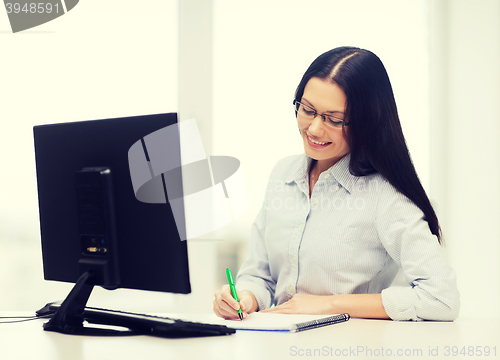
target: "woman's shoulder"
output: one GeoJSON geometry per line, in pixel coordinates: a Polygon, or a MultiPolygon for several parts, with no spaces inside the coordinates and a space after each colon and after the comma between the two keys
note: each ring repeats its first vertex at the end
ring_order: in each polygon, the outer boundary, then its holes
{"type": "Polygon", "coordinates": [[[414,216],[421,217],[421,211],[416,204],[400,191],[387,179],[378,173],[368,175],[359,177],[355,185],[357,197],[364,194],[372,199],[376,204],[377,213],[390,211],[391,215],[389,221],[392,222],[397,218],[408,218],[414,216]]]}
{"type": "Polygon", "coordinates": [[[353,177],[356,179],[356,184],[359,188],[360,187],[370,186],[380,190],[385,190],[389,188],[393,188],[389,181],[383,176],[379,173],[377,172],[368,175],[356,176],[353,177]]]}
{"type": "Polygon", "coordinates": [[[296,154],[287,156],[278,160],[276,164],[275,163],[275,168],[287,168],[296,166],[298,164],[307,163],[307,159],[308,159],[307,155],[303,154],[296,154]]]}
{"type": "Polygon", "coordinates": [[[407,200],[406,196],[404,195],[393,186],[389,180],[379,173],[375,173],[358,177],[354,187],[358,192],[364,192],[368,191],[373,194],[374,193],[377,195],[374,197],[380,200],[385,199],[391,201],[398,199],[405,201],[407,200]]]}
{"type": "Polygon", "coordinates": [[[294,155],[291,155],[281,159],[275,164],[273,169],[271,173],[271,179],[278,179],[286,181],[293,180],[294,176],[300,171],[306,171],[307,169],[309,158],[304,154],[298,154],[294,155]]]}

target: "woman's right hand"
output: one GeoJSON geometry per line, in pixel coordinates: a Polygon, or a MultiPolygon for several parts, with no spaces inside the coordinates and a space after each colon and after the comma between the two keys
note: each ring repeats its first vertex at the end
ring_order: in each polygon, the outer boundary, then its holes
{"type": "Polygon", "coordinates": [[[235,320],[239,319],[237,311],[241,305],[244,320],[251,313],[257,310],[258,307],[257,302],[253,293],[249,291],[240,291],[236,290],[240,302],[238,303],[233,297],[229,285],[225,285],[219,290],[214,293],[215,298],[213,304],[213,310],[216,315],[225,319],[230,319],[235,320]]]}

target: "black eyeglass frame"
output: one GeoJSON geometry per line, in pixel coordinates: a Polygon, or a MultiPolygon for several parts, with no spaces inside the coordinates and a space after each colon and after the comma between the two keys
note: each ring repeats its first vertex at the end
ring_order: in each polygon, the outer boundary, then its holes
{"type": "MultiPolygon", "coordinates": [[[[294,100],[293,103],[296,114],[297,116],[299,113],[299,109],[300,105],[310,110],[313,114],[312,119],[314,119],[317,115],[321,116],[323,123],[332,128],[338,129],[348,125],[346,121],[342,119],[336,117],[332,115],[322,114],[318,113],[315,109],[296,100],[294,100]],[[341,123],[341,125],[337,127],[328,125],[327,120],[327,118],[332,118],[338,120],[338,123],[341,123]]],[[[334,123],[334,121],[331,122],[334,123]]]]}

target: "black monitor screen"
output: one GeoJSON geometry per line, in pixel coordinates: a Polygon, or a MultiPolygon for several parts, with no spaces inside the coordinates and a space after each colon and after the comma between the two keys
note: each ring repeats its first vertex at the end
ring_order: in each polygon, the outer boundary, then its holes
{"type": "MultiPolygon", "coordinates": [[[[182,242],[170,205],[166,203],[146,203],[138,200],[134,192],[129,165],[128,151],[131,147],[146,136],[156,131],[177,123],[177,114],[172,113],[36,126],[34,132],[44,276],[46,280],[76,283],[82,272],[82,258],[95,256],[99,259],[97,252],[107,250],[91,243],[96,241],[93,233],[100,233],[99,227],[92,226],[92,204],[78,199],[89,199],[84,188],[78,186],[79,178],[91,183],[96,169],[107,175],[110,183],[114,209],[113,217],[115,244],[110,248],[116,259],[117,282],[112,287],[181,293],[190,293],[186,240],[182,242]]],[[[164,156],[177,157],[173,160],[180,164],[180,148],[177,138],[177,143],[170,146],[177,150],[164,156]]],[[[98,279],[96,285],[110,285],[98,279]]],[[[180,177],[180,171],[175,173],[180,177]]]]}

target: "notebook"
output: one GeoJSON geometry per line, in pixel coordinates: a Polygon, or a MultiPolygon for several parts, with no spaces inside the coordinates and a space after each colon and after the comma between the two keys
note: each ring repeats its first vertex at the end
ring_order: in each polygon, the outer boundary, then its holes
{"type": "Polygon", "coordinates": [[[244,321],[236,320],[223,320],[225,325],[236,330],[249,331],[264,331],[287,332],[297,332],[348,321],[350,318],[349,314],[338,314],[326,316],[322,315],[283,314],[264,313],[257,312],[250,314],[244,321]]]}

